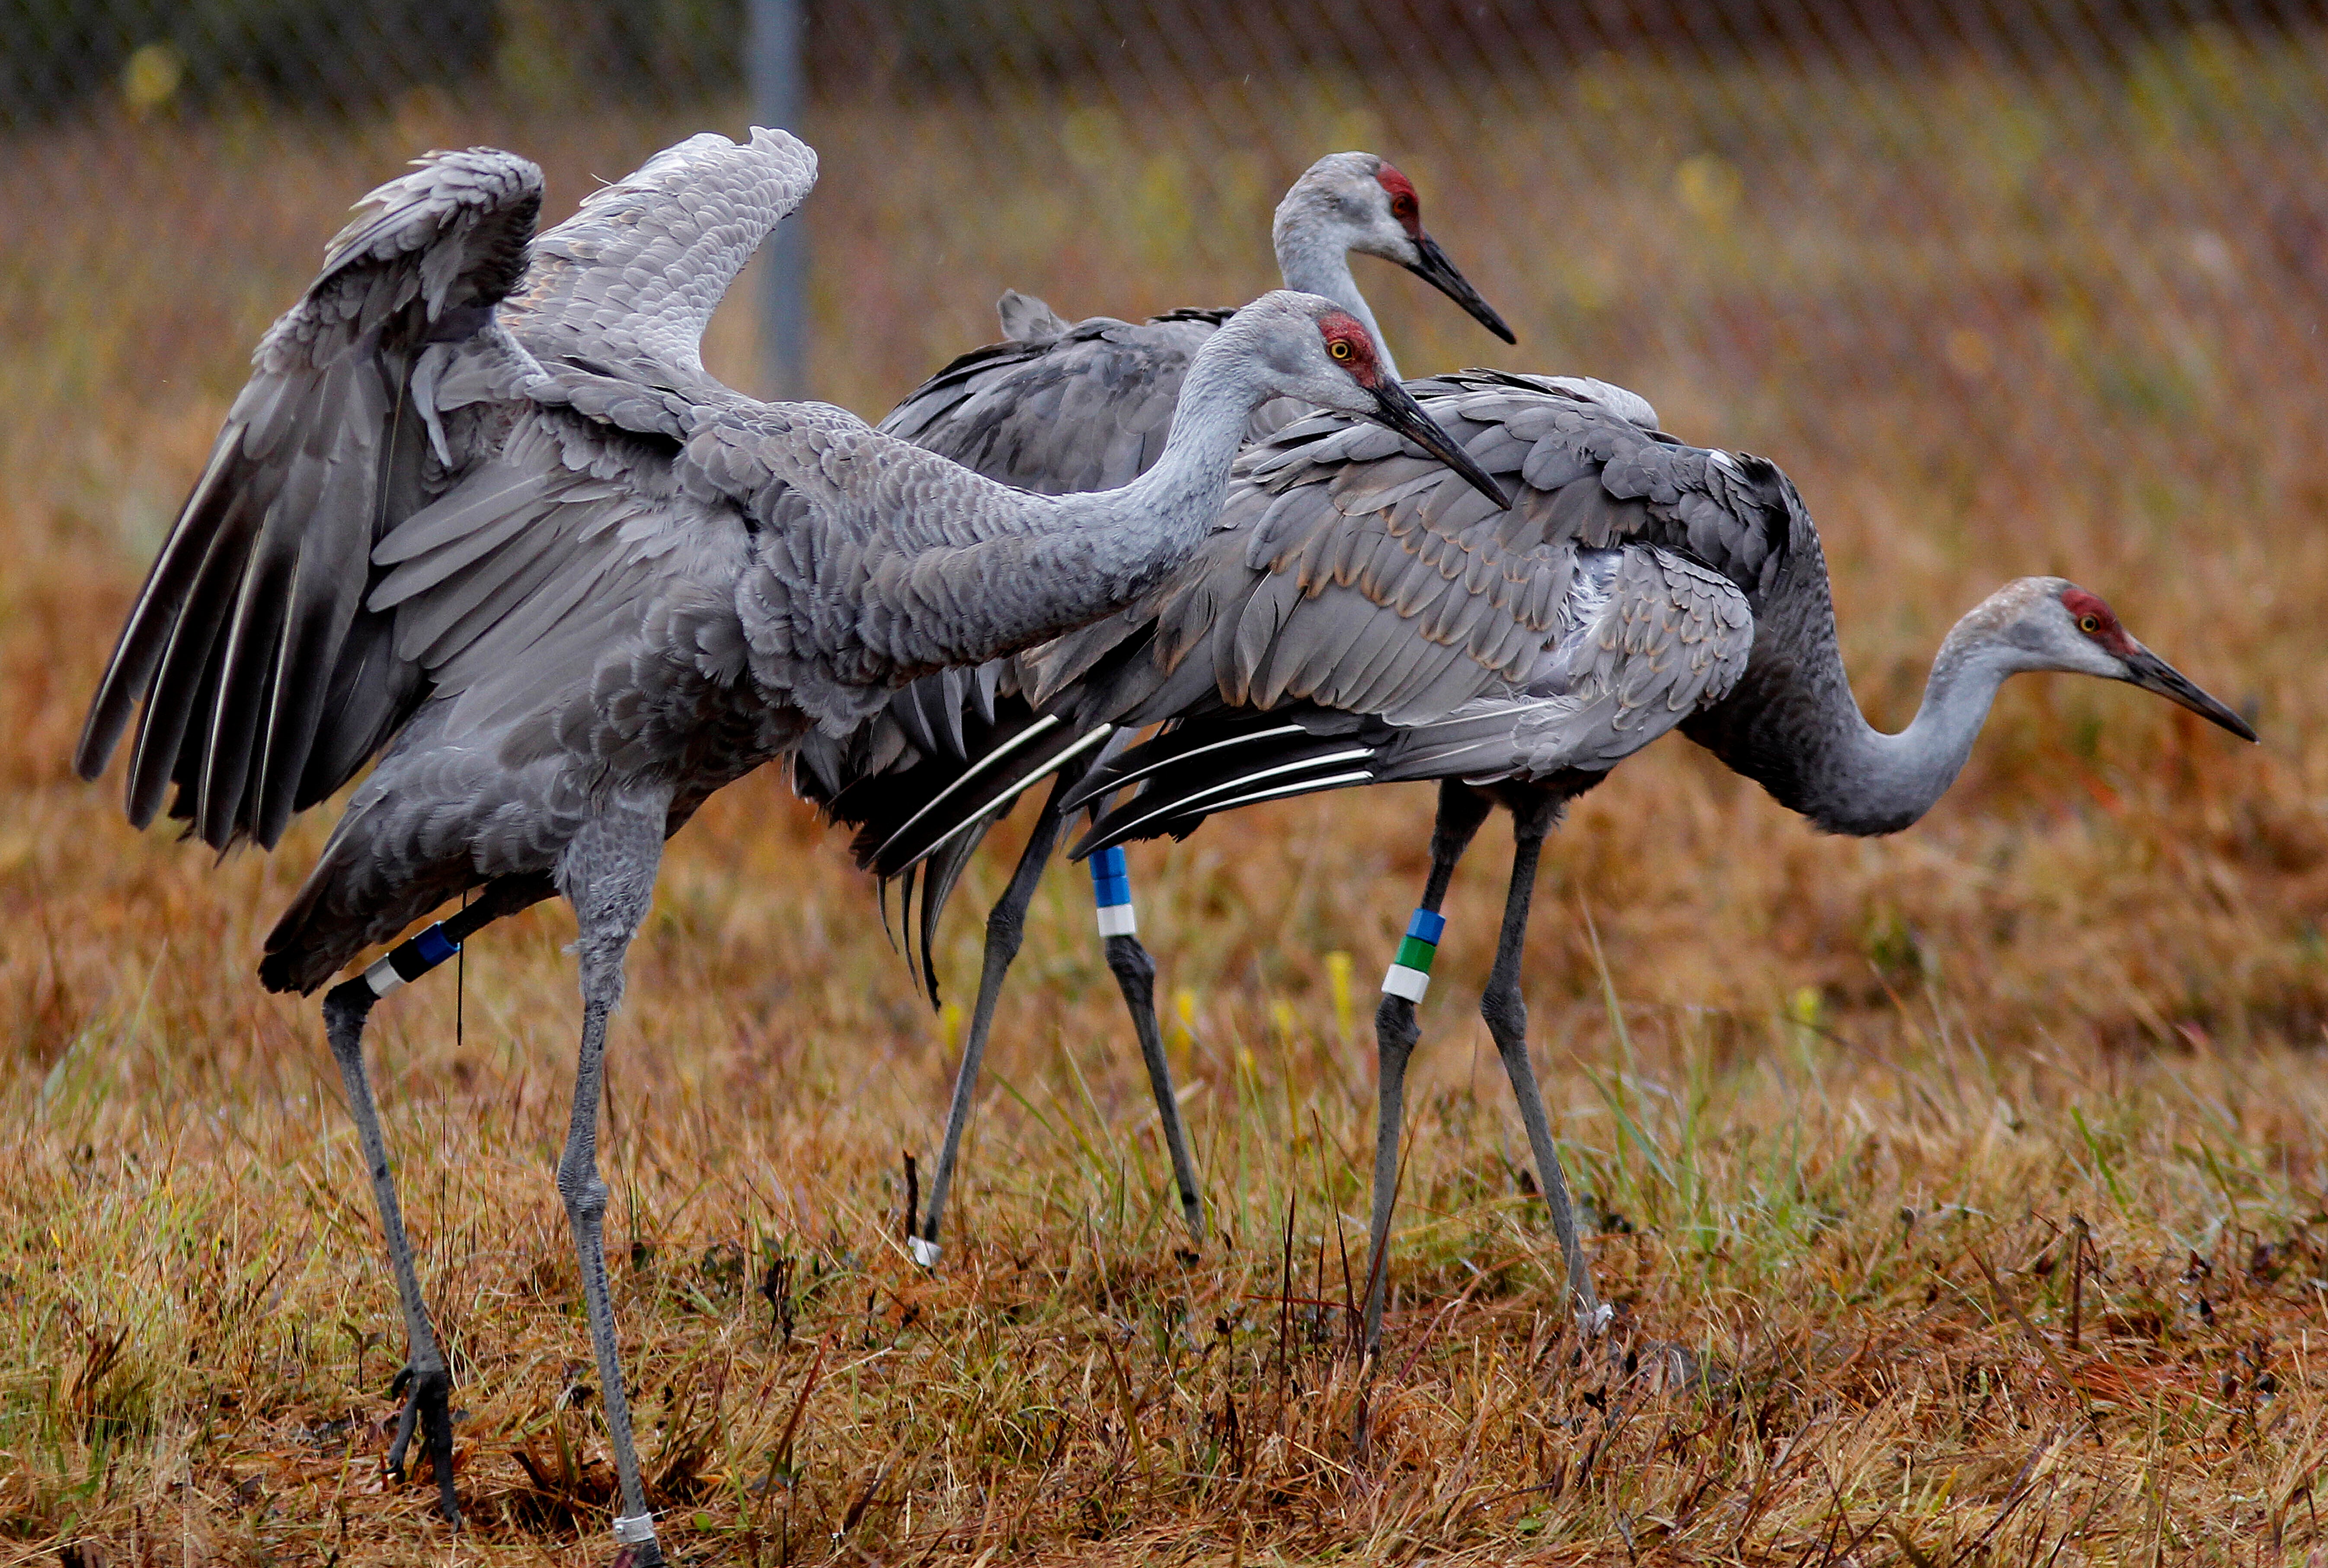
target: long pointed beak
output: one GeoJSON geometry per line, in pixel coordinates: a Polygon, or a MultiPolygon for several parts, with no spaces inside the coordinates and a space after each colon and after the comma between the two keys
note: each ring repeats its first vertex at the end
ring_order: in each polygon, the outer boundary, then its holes
{"type": "Polygon", "coordinates": [[[1373,390],[1377,409],[1368,418],[1412,441],[1445,464],[1500,508],[1507,510],[1512,502],[1500,487],[1455,443],[1399,382],[1385,376],[1373,390]]]}
{"type": "Polygon", "coordinates": [[[1418,260],[1403,264],[1460,305],[1470,315],[1506,343],[1516,343],[1516,337],[1501,317],[1459,271],[1427,232],[1417,237],[1418,260]]]}
{"type": "Polygon", "coordinates": [[[2127,671],[2122,678],[2133,685],[2155,693],[2188,709],[2251,743],[2258,738],[2249,724],[2233,709],[2203,690],[2147,649],[2137,646],[2136,653],[2124,661],[2127,671]]]}

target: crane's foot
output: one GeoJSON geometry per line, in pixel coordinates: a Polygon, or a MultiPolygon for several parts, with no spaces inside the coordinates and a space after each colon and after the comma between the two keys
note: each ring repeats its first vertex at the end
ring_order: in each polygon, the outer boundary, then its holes
{"type": "Polygon", "coordinates": [[[454,1455],[449,1404],[450,1375],[441,1368],[418,1373],[408,1365],[399,1370],[389,1389],[391,1398],[401,1393],[405,1399],[395,1436],[386,1460],[390,1477],[399,1483],[407,1479],[406,1458],[416,1427],[423,1438],[426,1454],[438,1489],[439,1513],[457,1529],[461,1522],[454,1479],[454,1455]]]}

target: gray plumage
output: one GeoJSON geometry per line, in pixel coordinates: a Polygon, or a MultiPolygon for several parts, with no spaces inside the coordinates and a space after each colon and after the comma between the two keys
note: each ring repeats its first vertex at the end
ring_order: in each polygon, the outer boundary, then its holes
{"type": "Polygon", "coordinates": [[[1414,385],[1450,437],[1509,474],[1533,466],[1559,482],[1552,491],[1525,485],[1506,512],[1468,503],[1433,463],[1317,420],[1247,454],[1220,522],[1196,559],[1139,611],[1113,616],[1024,657],[1036,705],[1081,728],[1176,721],[1183,730],[1208,713],[1315,709],[1329,728],[1360,718],[1381,740],[1366,766],[1374,778],[1536,779],[1568,771],[1600,772],[1727,692],[1743,671],[1753,629],[1742,581],[1760,587],[1776,572],[1772,512],[1739,498],[1730,465],[1660,437],[1646,407],[1591,384],[1469,372],[1414,385]],[[1525,445],[1510,436],[1516,416],[1536,435],[1525,445]]]}
{"type": "MultiPolygon", "coordinates": [[[[932,377],[879,422],[884,432],[936,451],[994,478],[1046,494],[1095,490],[1127,482],[1150,467],[1160,454],[1181,380],[1196,351],[1226,318],[1227,312],[1189,309],[1137,324],[1104,318],[1084,320],[1048,333],[971,351],[932,377]]],[[[1281,410],[1257,416],[1257,437],[1286,422],[1281,410]]]]}
{"type": "Polygon", "coordinates": [[[814,154],[783,132],[756,131],[746,145],[699,135],[587,199],[575,218],[532,243],[541,176],[526,159],[484,148],[433,155],[372,194],[328,251],[322,276],[267,335],[197,487],[164,543],[94,699],[75,763],[93,779],[136,721],[127,812],[142,827],[164,804],[210,845],[275,844],[290,819],[378,758],[268,944],[259,978],[271,989],[313,991],[358,953],[471,887],[481,902],[326,996],[325,1025],[365,1144],[407,1316],[415,1378],[391,1462],[422,1422],[452,1514],[446,1369],[420,1301],[361,1064],[361,1027],[372,1001],[485,922],[559,892],[576,907],[585,1014],[574,1118],[561,1167],[629,1532],[647,1531],[605,1287],[595,1146],[599,1066],[627,946],[645,909],[662,842],[714,790],[815,734],[853,734],[904,684],[928,671],[996,659],[1135,601],[1190,555],[1216,513],[1252,409],[1276,396],[1353,409],[1435,441],[1435,434],[1333,301],[1286,291],[1265,296],[1220,324],[1191,360],[1161,457],[1132,484],[1088,495],[1039,496],[991,481],[822,404],[762,405],[716,382],[699,362],[699,333],[737,269],[814,182],[814,154]]]}
{"type": "MultiPolygon", "coordinates": [[[[1094,490],[1126,484],[1152,464],[1160,451],[1180,382],[1195,351],[1231,314],[1228,309],[1181,309],[1138,324],[1099,316],[1069,324],[1041,300],[1009,289],[997,308],[1007,341],[963,354],[901,401],[878,427],[997,479],[1045,494],[1094,490]]],[[[1511,333],[1423,230],[1413,187],[1398,171],[1375,155],[1352,152],[1321,157],[1288,190],[1276,212],[1272,236],[1283,286],[1334,299],[1367,328],[1393,377],[1398,368],[1347,264],[1352,251],[1381,257],[1423,276],[1507,343],[1511,333]]],[[[1289,399],[1256,409],[1250,432],[1256,440],[1308,411],[1289,399]]]]}
{"type": "MultiPolygon", "coordinates": [[[[1140,324],[1103,316],[1069,324],[1043,300],[1007,289],[997,309],[1007,341],[962,354],[902,400],[878,427],[1007,484],[1047,495],[1090,491],[1129,484],[1161,455],[1179,387],[1195,353],[1233,313],[1225,308],[1176,310],[1140,324]]],[[[1289,189],[1272,221],[1272,246],[1286,286],[1336,300],[1368,330],[1389,375],[1398,371],[1347,263],[1352,251],[1382,257],[1422,276],[1508,343],[1511,333],[1422,229],[1418,198],[1404,175],[1376,155],[1351,151],[1319,158],[1289,189]]],[[[812,737],[798,756],[794,777],[803,794],[827,807],[843,792],[931,757],[963,755],[962,716],[990,720],[992,698],[1008,675],[991,667],[976,674],[949,670],[899,695],[887,717],[850,737],[812,737]]],[[[1276,399],[1254,409],[1247,437],[1257,440],[1310,411],[1298,401],[1276,399]]]]}
{"type": "Polygon", "coordinates": [[[293,812],[331,793],[400,729],[268,947],[268,983],[304,991],[465,885],[544,870],[611,777],[653,777],[673,787],[675,826],[709,790],[787,749],[812,727],[848,734],[914,675],[1021,647],[1134,598],[1192,547],[1216,502],[1261,370],[1225,344],[1222,407],[1181,422],[1187,463],[1121,494],[1040,498],[990,482],[822,404],[758,405],[703,372],[696,339],[728,280],[812,179],[812,156],[790,138],[765,132],[746,147],[700,136],[595,196],[524,262],[540,176],[524,160],[487,151],[443,155],[381,190],[333,248],[323,277],[267,337],[203,478],[159,558],[94,705],[77,762],[99,773],[144,698],[127,793],[133,822],[149,822],[174,783],[174,809],[206,843],[275,842],[293,812]]]}
{"type": "MultiPolygon", "coordinates": [[[[997,306],[1007,341],[962,356],[903,400],[880,427],[997,478],[1045,494],[1124,484],[1158,459],[1170,405],[1193,355],[1226,317],[1222,310],[1178,310],[1139,324],[1101,316],[1071,325],[1042,301],[1011,289],[997,306]]],[[[999,665],[934,674],[896,696],[887,710],[851,737],[812,737],[795,756],[795,786],[840,821],[894,826],[887,806],[905,800],[928,810],[926,782],[980,751],[1040,741],[1021,703],[998,713],[996,698],[1012,691],[1011,672],[999,665]]],[[[1403,174],[1375,154],[1329,154],[1310,167],[1281,200],[1272,222],[1272,245],[1286,285],[1337,300],[1377,345],[1381,370],[1395,378],[1397,368],[1348,267],[1353,251],[1377,256],[1415,271],[1507,343],[1511,332],[1422,227],[1419,196],[1403,174]]],[[[1175,1094],[1146,997],[1153,967],[1133,937],[1109,936],[1109,954],[1135,1019],[1192,1234],[1205,1231],[1175,1094]]],[[[934,1244],[991,1008],[973,1013],[943,1148],[934,1169],[925,1244],[934,1244]]],[[[919,974],[934,998],[934,920],[978,840],[966,831],[922,881],[919,974]]],[[[990,997],[1018,939],[1010,900],[1031,894],[1039,855],[997,910],[981,997],[990,997]]],[[[1254,410],[1246,435],[1256,440],[1310,411],[1295,399],[1280,399],[1254,410]]],[[[902,929],[910,962],[917,936],[909,882],[902,929]]],[[[858,848],[870,855],[890,833],[868,825],[858,848]]]]}
{"type": "MultiPolygon", "coordinates": [[[[1103,812],[1078,850],[1197,827],[1208,814],[1253,802],[1393,779],[1439,778],[1443,784],[1426,908],[1434,909],[1489,797],[1515,812],[1520,849],[1485,1014],[1515,1083],[1582,1311],[1595,1300],[1527,1060],[1516,970],[1537,847],[1562,806],[1633,750],[1676,726],[1828,831],[1886,833],[1919,818],[1957,776],[2000,681],[2017,671],[2059,669],[2134,681],[2245,736],[2246,724],[2135,643],[2096,596],[2054,577],[2012,582],[1966,616],[1943,647],[1918,719],[1897,737],[1874,732],[1859,714],[1842,670],[1819,537],[1792,484],[1765,460],[1678,444],[1638,398],[1596,382],[1469,371],[1413,385],[1419,399],[1454,443],[1515,493],[1511,507],[1493,514],[1397,442],[1320,415],[1244,455],[1219,524],[1195,559],[1148,601],[1020,657],[1015,666],[1036,709],[1061,721],[1060,736],[1164,722],[1159,737],[1115,755],[1064,796],[1065,810],[1140,787],[1103,812]]],[[[1415,1038],[1412,1003],[1386,995],[1377,1024],[1384,1065],[1373,1257],[1386,1236],[1403,1065],[1415,1038]]],[[[971,793],[889,846],[875,869],[895,875],[931,840],[959,855],[953,818],[974,825],[1009,777],[971,793]]],[[[1379,1334],[1380,1275],[1369,1293],[1368,1337],[1379,1334]]]]}

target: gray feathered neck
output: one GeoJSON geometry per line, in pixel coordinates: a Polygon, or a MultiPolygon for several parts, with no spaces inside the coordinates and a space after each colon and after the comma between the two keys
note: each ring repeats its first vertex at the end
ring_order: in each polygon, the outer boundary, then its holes
{"type": "Polygon", "coordinates": [[[1320,157],[1289,190],[1276,208],[1272,226],[1272,244],[1284,287],[1331,298],[1359,321],[1374,341],[1383,367],[1394,379],[1403,380],[1367,301],[1359,290],[1348,265],[1351,233],[1332,213],[1338,190],[1359,180],[1373,182],[1383,161],[1372,154],[1347,152],[1320,157]]]}
{"type": "Polygon", "coordinates": [[[1789,484],[1789,561],[1779,584],[1756,609],[1755,640],[1747,672],[1727,697],[1684,723],[1684,732],[1826,832],[1864,836],[1899,831],[1924,816],[1957,777],[2004,678],[2016,668],[1994,634],[1999,601],[1985,601],[1957,624],[1936,657],[1916,718],[1899,734],[1885,734],[1868,724],[1856,702],[1841,659],[1829,579],[1816,530],[1789,484]]]}

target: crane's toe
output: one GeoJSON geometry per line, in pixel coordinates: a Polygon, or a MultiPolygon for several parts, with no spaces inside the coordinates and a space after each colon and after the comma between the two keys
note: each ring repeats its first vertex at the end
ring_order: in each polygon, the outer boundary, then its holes
{"type": "Polygon", "coordinates": [[[405,1400],[395,1438],[386,1460],[390,1478],[399,1481],[406,1479],[405,1457],[416,1428],[422,1438],[425,1453],[438,1490],[440,1513],[457,1528],[461,1521],[454,1479],[454,1450],[449,1404],[450,1375],[441,1368],[418,1372],[408,1365],[399,1370],[390,1388],[391,1397],[401,1392],[405,1400]]]}

